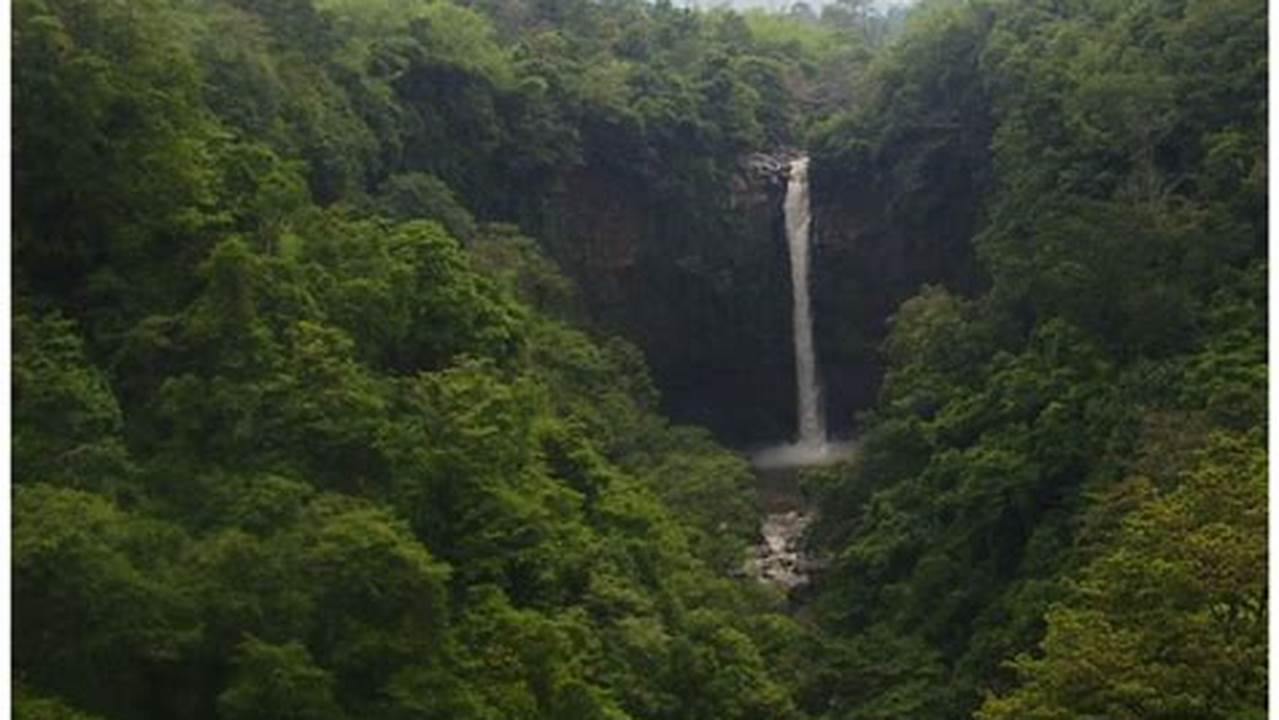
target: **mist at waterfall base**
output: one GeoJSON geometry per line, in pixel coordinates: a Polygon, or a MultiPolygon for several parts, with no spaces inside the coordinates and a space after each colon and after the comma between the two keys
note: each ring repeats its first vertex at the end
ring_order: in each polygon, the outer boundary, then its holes
{"type": "Polygon", "coordinates": [[[847,458],[854,450],[853,442],[832,442],[827,435],[815,355],[809,289],[810,234],[811,220],[808,175],[809,157],[801,156],[791,162],[784,204],[784,216],[791,271],[793,308],[793,333],[797,390],[798,439],[792,443],[764,448],[751,455],[752,464],[761,469],[771,469],[825,464],[847,458]]]}

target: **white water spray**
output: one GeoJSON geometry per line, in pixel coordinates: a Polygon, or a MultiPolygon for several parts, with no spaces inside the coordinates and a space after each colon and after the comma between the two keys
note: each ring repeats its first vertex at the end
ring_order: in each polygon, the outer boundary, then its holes
{"type": "Polygon", "coordinates": [[[791,269],[793,308],[793,335],[796,371],[798,436],[795,443],[764,449],[753,457],[754,465],[763,468],[808,465],[834,461],[847,456],[851,449],[849,444],[829,442],[826,433],[815,355],[809,289],[810,234],[811,220],[808,175],[809,158],[802,156],[791,162],[784,205],[784,214],[791,269]]]}
{"type": "Polygon", "coordinates": [[[798,406],[798,445],[815,447],[824,443],[826,439],[824,420],[820,405],[820,391],[817,378],[809,290],[809,253],[811,220],[808,187],[808,157],[800,157],[792,162],[784,204],[785,225],[790,257],[793,306],[793,337],[796,373],[798,406]]]}

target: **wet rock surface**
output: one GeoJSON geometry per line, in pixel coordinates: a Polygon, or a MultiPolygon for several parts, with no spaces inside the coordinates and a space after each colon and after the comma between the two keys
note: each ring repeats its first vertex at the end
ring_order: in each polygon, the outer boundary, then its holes
{"type": "Polygon", "coordinates": [[[783,216],[787,164],[783,157],[759,154],[723,163],[725,186],[687,178],[656,182],[643,168],[626,166],[621,161],[597,162],[566,170],[532,231],[576,286],[579,307],[587,313],[588,324],[602,332],[620,335],[641,348],[662,398],[661,412],[677,422],[708,427],[724,443],[743,447],[794,434],[795,385],[791,336],[791,294],[783,216]]]}
{"type": "Polygon", "coordinates": [[[762,542],[756,546],[754,556],[748,564],[748,572],[759,580],[775,584],[787,590],[792,590],[807,584],[809,579],[810,563],[803,550],[803,535],[812,520],[811,514],[801,510],[791,510],[766,516],[761,528],[762,542]]]}
{"type": "Polygon", "coordinates": [[[806,586],[816,565],[805,551],[804,534],[816,517],[800,490],[798,467],[775,469],[757,469],[757,492],[764,513],[760,530],[760,538],[744,568],[747,575],[760,581],[776,585],[788,592],[806,586]]]}

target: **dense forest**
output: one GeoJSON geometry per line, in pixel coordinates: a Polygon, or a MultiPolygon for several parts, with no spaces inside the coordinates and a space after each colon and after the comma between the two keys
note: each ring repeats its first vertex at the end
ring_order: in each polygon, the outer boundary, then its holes
{"type": "Polygon", "coordinates": [[[1262,0],[929,0],[887,12],[868,0],[740,13],[634,0],[15,0],[12,4],[12,688],[17,719],[752,720],[1266,718],[1267,6],[1262,0]],[[815,330],[831,425],[858,438],[850,460],[804,471],[798,481],[819,516],[804,542],[819,566],[811,584],[790,595],[741,571],[759,531],[760,508],[747,448],[794,432],[789,280],[779,218],[785,179],[768,158],[811,156],[815,330]]]}

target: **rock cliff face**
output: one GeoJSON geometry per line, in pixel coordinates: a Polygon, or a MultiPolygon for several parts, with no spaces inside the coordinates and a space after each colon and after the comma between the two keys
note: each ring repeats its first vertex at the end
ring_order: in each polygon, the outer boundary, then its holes
{"type": "Polygon", "coordinates": [[[730,180],[712,194],[695,199],[655,189],[654,182],[588,166],[567,173],[549,205],[542,233],[553,256],[578,285],[592,320],[601,328],[621,334],[643,348],[662,394],[666,412],[677,421],[707,426],[726,442],[745,446],[789,437],[794,433],[795,395],[790,329],[790,291],[782,209],[785,190],[786,158],[752,154],[739,160],[730,180]]]}
{"type": "Polygon", "coordinates": [[[983,282],[976,271],[971,239],[979,221],[983,168],[951,153],[935,152],[920,161],[930,183],[924,186],[896,175],[897,167],[884,159],[853,173],[815,158],[812,184],[814,249],[813,292],[815,334],[830,431],[836,435],[849,432],[856,412],[872,405],[883,374],[879,350],[899,304],[918,292],[923,284],[940,284],[959,293],[970,293],[983,282]],[[918,191],[918,187],[947,188],[945,193],[918,191]]]}
{"type": "MultiPolygon", "coordinates": [[[[791,290],[783,208],[790,155],[753,154],[739,158],[734,173],[712,193],[704,191],[695,199],[664,191],[654,179],[588,165],[565,174],[548,204],[541,233],[554,257],[578,285],[592,322],[603,331],[620,334],[643,348],[663,398],[665,412],[676,421],[710,427],[723,441],[743,447],[792,440],[796,432],[796,396],[791,320],[791,290]]],[[[914,192],[915,183],[895,175],[894,164],[885,161],[855,170],[815,157],[811,182],[813,224],[812,289],[815,341],[828,430],[836,436],[850,432],[856,412],[871,405],[883,374],[878,351],[897,306],[927,283],[939,283],[962,293],[976,286],[970,239],[977,223],[979,188],[972,167],[940,152],[921,162],[931,187],[948,187],[947,194],[914,192]]]]}

